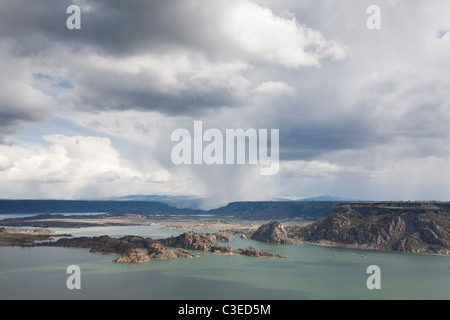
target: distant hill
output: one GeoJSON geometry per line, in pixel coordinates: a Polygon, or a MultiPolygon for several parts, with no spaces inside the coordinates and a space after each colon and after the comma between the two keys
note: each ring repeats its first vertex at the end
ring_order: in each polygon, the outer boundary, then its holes
{"type": "Polygon", "coordinates": [[[0,214],[27,213],[89,213],[94,212],[116,214],[131,213],[148,215],[146,214],[179,214],[183,215],[192,214],[204,213],[203,211],[188,209],[179,209],[160,202],[154,201],[100,201],[78,200],[0,200],[0,214]]]}
{"type": "MultiPolygon", "coordinates": [[[[125,196],[106,199],[104,200],[119,201],[154,201],[159,202],[181,209],[187,208],[191,209],[200,210],[207,199],[195,196],[183,195],[178,196],[168,195],[129,195],[125,196]]],[[[354,199],[325,195],[310,198],[298,199],[274,198],[267,201],[260,201],[260,203],[267,202],[315,202],[330,201],[334,202],[343,201],[359,201],[354,199]]],[[[230,209],[234,210],[242,206],[246,207],[242,203],[252,203],[244,201],[242,202],[230,202],[230,209]]],[[[242,211],[239,208],[238,211],[242,211]]]]}
{"type": "MultiPolygon", "coordinates": [[[[0,200],[0,214],[27,213],[40,213],[44,214],[61,213],[106,213],[114,215],[118,215],[126,213],[130,213],[146,215],[205,215],[232,216],[243,219],[252,220],[275,220],[297,219],[314,221],[330,214],[338,202],[328,201],[289,201],[255,202],[232,202],[225,206],[207,211],[205,210],[186,208],[180,208],[157,201],[151,201],[148,199],[158,199],[158,196],[130,196],[121,200],[32,200],[0,200]]],[[[175,202],[180,199],[174,199],[175,202]]]]}
{"type": "Polygon", "coordinates": [[[121,197],[108,199],[108,200],[125,201],[131,201],[129,200],[138,201],[153,201],[160,202],[179,209],[192,209],[196,210],[200,209],[205,199],[194,196],[182,196],[160,195],[129,195],[121,197]]]}
{"type": "Polygon", "coordinates": [[[225,216],[233,216],[250,220],[278,220],[291,219],[316,220],[330,214],[338,203],[339,202],[325,201],[314,201],[310,202],[304,201],[300,202],[288,201],[275,201],[271,202],[233,202],[224,207],[208,211],[211,214],[225,216]]]}
{"type": "Polygon", "coordinates": [[[294,200],[297,201],[310,201],[308,202],[317,201],[331,201],[335,202],[340,201],[359,201],[355,199],[354,199],[339,197],[327,195],[323,195],[325,196],[319,196],[310,198],[300,199],[294,200]]]}

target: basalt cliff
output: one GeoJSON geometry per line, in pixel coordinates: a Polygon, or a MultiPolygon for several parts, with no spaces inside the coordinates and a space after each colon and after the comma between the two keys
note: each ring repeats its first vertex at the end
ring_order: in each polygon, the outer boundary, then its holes
{"type": "Polygon", "coordinates": [[[306,226],[287,227],[287,235],[292,238],[314,243],[333,246],[405,252],[416,253],[450,255],[450,215],[446,208],[433,203],[395,202],[376,202],[372,203],[360,202],[339,204],[329,216],[306,226]]]}
{"type": "Polygon", "coordinates": [[[255,231],[250,237],[250,239],[262,242],[276,243],[279,244],[298,244],[302,242],[297,239],[293,239],[289,238],[286,230],[282,223],[278,221],[273,221],[268,223],[264,224],[255,231]]]}

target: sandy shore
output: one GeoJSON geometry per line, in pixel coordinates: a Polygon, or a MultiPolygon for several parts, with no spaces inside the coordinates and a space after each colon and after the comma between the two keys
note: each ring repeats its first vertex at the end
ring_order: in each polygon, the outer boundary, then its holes
{"type": "Polygon", "coordinates": [[[190,216],[148,216],[133,214],[127,214],[120,216],[110,216],[106,215],[90,216],[73,216],[69,217],[63,216],[53,216],[49,215],[33,217],[3,220],[0,220],[0,226],[9,227],[24,227],[47,228],[76,228],[106,226],[141,226],[158,224],[164,226],[160,229],[171,230],[214,230],[237,229],[256,229],[267,221],[254,221],[237,219],[232,217],[190,216]]]}
{"type": "Polygon", "coordinates": [[[46,215],[41,215],[33,217],[20,218],[0,220],[0,226],[9,227],[25,227],[48,228],[79,228],[86,227],[109,226],[144,225],[149,225],[154,222],[141,215],[129,214],[121,216],[95,215],[97,216],[73,216],[53,215],[48,214],[46,215]]]}
{"type": "Polygon", "coordinates": [[[249,228],[253,229],[257,229],[263,222],[257,221],[252,221],[242,220],[231,218],[209,217],[171,217],[155,221],[155,223],[163,224],[165,226],[160,228],[166,230],[214,230],[237,229],[245,229],[249,228]]]}
{"type": "Polygon", "coordinates": [[[67,235],[59,235],[55,234],[53,230],[45,229],[33,229],[35,230],[27,229],[20,229],[4,228],[0,228],[0,246],[7,246],[28,245],[32,244],[36,241],[47,240],[52,240],[56,237],[63,236],[67,235]]]}

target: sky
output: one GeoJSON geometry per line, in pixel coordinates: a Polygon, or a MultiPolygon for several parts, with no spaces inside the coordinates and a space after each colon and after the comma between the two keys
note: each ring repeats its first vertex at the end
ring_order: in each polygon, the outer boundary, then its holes
{"type": "Polygon", "coordinates": [[[326,195],[365,200],[449,200],[450,169],[450,2],[446,0],[381,0],[377,1],[353,0],[151,0],[147,1],[91,0],[0,0],[0,198],[29,199],[97,199],[137,194],[190,195],[206,198],[205,207],[213,207],[239,200],[295,199],[326,195]],[[260,175],[261,163],[238,165],[174,164],[170,155],[177,142],[170,140],[174,130],[185,129],[193,133],[195,121],[201,121],[204,129],[216,129],[224,133],[229,129],[279,130],[279,171],[272,175],[260,175]],[[68,29],[67,22],[73,13],[66,10],[71,4],[80,7],[80,29],[68,29]],[[375,3],[380,9],[380,29],[367,28],[372,15],[367,9],[375,3]]]}

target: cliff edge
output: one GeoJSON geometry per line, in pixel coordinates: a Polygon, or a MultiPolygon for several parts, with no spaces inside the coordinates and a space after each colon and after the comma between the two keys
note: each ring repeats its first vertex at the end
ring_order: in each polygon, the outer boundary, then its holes
{"type": "Polygon", "coordinates": [[[281,244],[297,244],[302,242],[297,239],[290,239],[282,223],[278,221],[274,221],[261,225],[250,237],[250,239],[262,242],[265,242],[281,244]]]}
{"type": "Polygon", "coordinates": [[[343,203],[337,206],[333,212],[327,217],[304,227],[293,227],[287,228],[287,236],[309,242],[325,245],[356,248],[407,252],[414,253],[450,255],[450,213],[432,203],[396,202],[376,202],[372,203],[360,202],[353,203],[343,203]]]}

